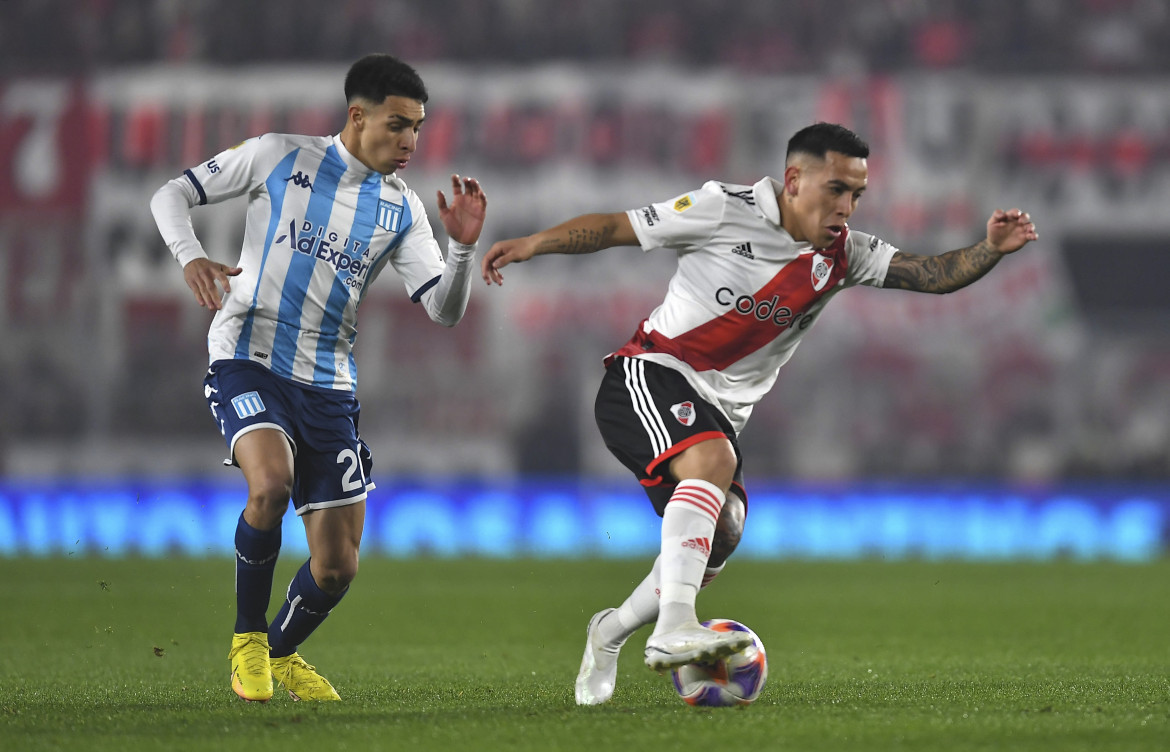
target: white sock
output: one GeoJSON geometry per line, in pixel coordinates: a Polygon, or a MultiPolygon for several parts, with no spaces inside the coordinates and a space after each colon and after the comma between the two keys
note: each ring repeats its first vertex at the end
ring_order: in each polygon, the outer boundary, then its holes
{"type": "Polygon", "coordinates": [[[695,600],[709,559],[711,542],[725,498],[724,492],[712,483],[698,479],[687,479],[678,484],[667,505],[663,517],[659,563],[660,577],[660,592],[659,615],[654,634],[660,634],[697,620],[695,613],[695,600]]]}
{"type": "MultiPolygon", "coordinates": [[[[619,607],[601,620],[597,627],[599,636],[605,645],[620,648],[633,633],[645,625],[655,623],[659,615],[659,560],[657,557],[651,571],[619,607]]],[[[726,562],[716,567],[706,567],[699,589],[703,590],[726,567],[726,562]]]]}
{"type": "Polygon", "coordinates": [[[620,606],[600,621],[597,628],[600,637],[606,645],[615,645],[619,647],[638,629],[644,625],[653,623],[657,620],[659,612],[659,557],[655,561],[650,573],[646,576],[620,606]]]}

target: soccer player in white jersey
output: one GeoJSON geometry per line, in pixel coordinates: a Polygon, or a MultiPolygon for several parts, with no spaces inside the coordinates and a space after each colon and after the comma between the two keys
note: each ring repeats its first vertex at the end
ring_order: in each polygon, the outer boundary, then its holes
{"type": "Polygon", "coordinates": [[[712,181],[690,193],[624,213],[583,215],[531,236],[494,243],[480,263],[485,282],[502,284],[501,268],[546,253],[581,254],[615,246],[673,249],[679,262],[663,302],[639,326],[630,341],[606,359],[606,372],[596,400],[596,418],[603,438],[614,455],[637,476],[662,519],[660,553],[650,573],[618,608],[607,608],[593,615],[575,691],[577,704],[601,704],[615,691],[617,654],[628,637],[642,625],[656,623],[644,651],[646,665],[659,670],[729,654],[743,647],[743,633],[716,633],[697,622],[695,603],[698,591],[719,573],[741,537],[747,507],[738,437],[753,410],[833,294],[857,284],[934,293],[952,292],[975,281],[1007,255],[1038,237],[1029,216],[1018,209],[994,212],[987,223],[985,238],[972,246],[934,256],[912,255],[846,225],[867,185],[868,145],[842,125],[818,123],[798,131],[789,142],[782,180],[765,177],[754,185],[730,185],[712,181]]]}
{"type": "Polygon", "coordinates": [[[450,239],[445,259],[433,235],[421,199],[397,177],[415,150],[428,96],[423,81],[411,67],[390,55],[368,55],[350,66],[344,85],[348,117],[339,135],[318,137],[269,133],[243,142],[190,169],[158,190],[150,204],[154,217],[199,304],[216,311],[208,337],[210,361],[204,394],[229,448],[229,461],[241,467],[249,493],[235,533],[237,616],[230,655],[232,688],[247,701],[266,701],[273,696],[273,678],[295,699],[339,700],[337,692],[296,650],[339,602],[356,574],[373,458],[359,435],[354,348],[357,307],[380,271],[389,263],[404,281],[408,295],[437,323],[452,327],[462,318],[468,301],[475,251],[486,213],[486,196],[476,180],[452,175],[452,202],[438,191],[439,217],[450,239]],[[190,208],[247,194],[246,230],[237,266],[210,261],[191,227],[190,208]],[[283,518],[291,498],[305,526],[310,556],[290,583],[284,604],[270,623],[267,616],[283,518]]]}

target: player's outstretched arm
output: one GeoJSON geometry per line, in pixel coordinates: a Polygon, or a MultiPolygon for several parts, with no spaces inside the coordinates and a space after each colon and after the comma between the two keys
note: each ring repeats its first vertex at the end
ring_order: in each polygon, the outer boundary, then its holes
{"type": "Polygon", "coordinates": [[[443,272],[437,284],[424,294],[423,301],[429,317],[435,322],[448,327],[456,325],[465,314],[469,298],[474,265],[475,250],[486,215],[487,197],[477,180],[451,174],[452,200],[448,203],[442,191],[436,192],[441,221],[450,239],[443,272]]]}
{"type": "Polygon", "coordinates": [[[934,256],[924,256],[898,252],[892,257],[883,285],[885,287],[940,294],[952,292],[971,284],[983,276],[1001,260],[1003,256],[1018,250],[1031,241],[1038,239],[1038,233],[1028,214],[1018,209],[996,210],[988,220],[986,237],[975,245],[934,256]]]}
{"type": "Polygon", "coordinates": [[[618,213],[581,215],[557,226],[525,237],[495,242],[481,260],[481,273],[485,283],[502,285],[503,277],[500,271],[506,264],[524,262],[536,255],[552,253],[571,254],[584,254],[615,246],[631,245],[636,246],[639,242],[628,217],[623,211],[618,213]]]}

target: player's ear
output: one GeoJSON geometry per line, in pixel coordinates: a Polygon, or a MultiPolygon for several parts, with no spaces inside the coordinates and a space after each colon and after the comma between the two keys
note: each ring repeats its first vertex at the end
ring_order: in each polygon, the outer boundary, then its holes
{"type": "Polygon", "coordinates": [[[348,108],[348,117],[350,122],[356,129],[360,130],[364,127],[365,111],[363,107],[359,104],[350,104],[348,108]]]}
{"type": "Polygon", "coordinates": [[[788,196],[793,197],[797,195],[801,171],[799,165],[793,164],[786,167],[784,173],[784,191],[788,196]]]}

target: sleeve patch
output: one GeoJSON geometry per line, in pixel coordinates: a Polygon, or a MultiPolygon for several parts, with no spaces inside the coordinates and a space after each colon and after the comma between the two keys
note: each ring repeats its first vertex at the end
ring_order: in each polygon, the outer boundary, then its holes
{"type": "Polygon", "coordinates": [[[695,199],[693,193],[689,193],[680,197],[674,202],[673,207],[675,211],[680,213],[690,208],[694,205],[695,199]]]}

